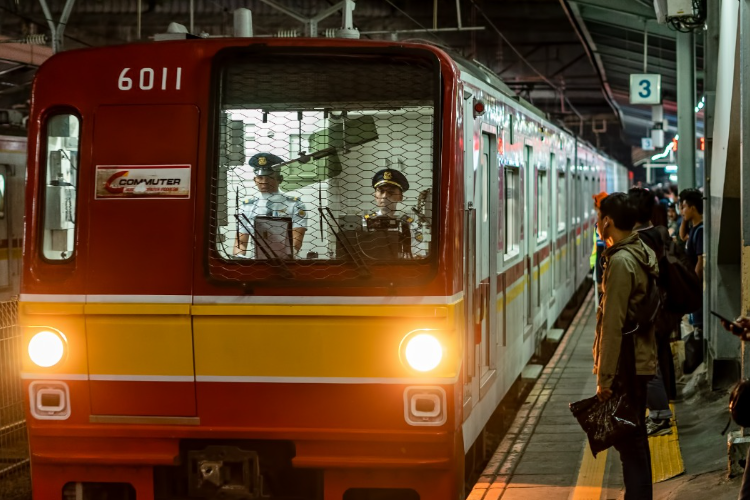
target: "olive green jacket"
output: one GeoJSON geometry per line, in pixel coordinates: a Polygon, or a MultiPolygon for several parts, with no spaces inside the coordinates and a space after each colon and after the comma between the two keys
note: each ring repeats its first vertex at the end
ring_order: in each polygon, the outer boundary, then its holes
{"type": "MultiPolygon", "coordinates": [[[[623,328],[628,320],[634,321],[637,308],[646,295],[649,284],[649,275],[656,279],[658,275],[658,266],[654,252],[640,240],[639,234],[634,233],[605,250],[602,255],[604,270],[602,287],[603,293],[597,313],[596,334],[593,348],[594,368],[598,385],[603,388],[610,388],[617,372],[623,334],[623,328]]],[[[656,343],[653,324],[645,328],[640,328],[634,334],[636,370],[636,375],[655,375],[657,360],[656,343]]]]}

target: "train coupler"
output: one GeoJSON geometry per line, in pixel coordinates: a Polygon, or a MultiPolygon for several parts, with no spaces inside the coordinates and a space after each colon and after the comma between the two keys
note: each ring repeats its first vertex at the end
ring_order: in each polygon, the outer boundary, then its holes
{"type": "Polygon", "coordinates": [[[188,451],[188,464],[189,470],[188,479],[190,496],[209,499],[246,500],[253,500],[267,498],[263,494],[263,480],[261,475],[258,456],[257,452],[242,450],[238,447],[228,446],[209,446],[202,450],[188,451]]]}

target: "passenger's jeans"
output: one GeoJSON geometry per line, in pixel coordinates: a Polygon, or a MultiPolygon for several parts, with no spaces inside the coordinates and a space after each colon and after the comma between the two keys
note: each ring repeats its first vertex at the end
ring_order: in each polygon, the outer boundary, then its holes
{"type": "Polygon", "coordinates": [[[669,406],[669,401],[667,395],[666,389],[659,365],[657,362],[657,371],[656,376],[649,380],[647,386],[647,404],[649,411],[649,417],[653,420],[667,420],[672,418],[672,412],[669,406]]]}
{"type": "Polygon", "coordinates": [[[613,447],[619,452],[622,465],[625,488],[625,500],[651,500],[653,496],[651,460],[645,421],[645,415],[647,395],[647,385],[652,376],[636,376],[636,382],[632,384],[631,399],[637,413],[640,417],[635,431],[613,447]]]}

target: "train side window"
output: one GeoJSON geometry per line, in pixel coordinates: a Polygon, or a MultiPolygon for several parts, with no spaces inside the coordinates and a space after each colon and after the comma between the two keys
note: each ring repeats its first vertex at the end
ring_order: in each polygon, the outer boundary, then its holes
{"type": "Polygon", "coordinates": [[[565,186],[566,174],[563,172],[559,172],[557,179],[557,230],[559,234],[566,229],[566,209],[567,205],[566,194],[566,184],[565,186]]]}
{"type": "Polygon", "coordinates": [[[506,166],[504,176],[504,195],[505,233],[504,235],[506,258],[512,257],[519,253],[520,249],[520,193],[520,177],[518,168],[506,166]]]}
{"type": "Polygon", "coordinates": [[[548,232],[549,220],[548,216],[549,204],[548,181],[548,172],[544,169],[539,169],[537,172],[537,237],[539,242],[546,240],[548,232]]]}
{"type": "MultiPolygon", "coordinates": [[[[595,176],[592,180],[592,190],[591,195],[593,196],[599,193],[600,192],[599,185],[599,181],[598,177],[595,176]]],[[[593,204],[591,204],[590,207],[590,212],[591,216],[595,216],[596,214],[596,210],[593,204]]]]}
{"type": "Polygon", "coordinates": [[[43,161],[46,166],[44,181],[44,216],[42,250],[44,258],[53,261],[63,261],[71,259],[74,255],[78,172],[78,160],[80,137],[80,118],[71,114],[58,114],[48,117],[46,124],[46,151],[43,161]]]}
{"type": "Polygon", "coordinates": [[[4,174],[0,174],[0,220],[5,219],[6,215],[6,178],[4,174]]]}
{"type": "Polygon", "coordinates": [[[583,182],[584,195],[582,199],[582,219],[585,221],[589,213],[589,209],[588,200],[591,200],[591,196],[590,189],[591,184],[588,176],[585,176],[583,182]]]}

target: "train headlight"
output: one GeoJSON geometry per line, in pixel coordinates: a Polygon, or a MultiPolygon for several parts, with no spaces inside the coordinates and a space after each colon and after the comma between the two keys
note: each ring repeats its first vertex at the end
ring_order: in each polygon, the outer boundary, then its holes
{"type": "Polygon", "coordinates": [[[443,348],[440,342],[434,335],[427,333],[418,333],[415,335],[411,334],[404,339],[406,343],[403,353],[408,365],[415,370],[422,372],[430,371],[439,365],[443,356],[443,348]]]}
{"type": "Polygon", "coordinates": [[[32,362],[41,367],[47,368],[53,366],[62,360],[66,349],[66,340],[62,334],[48,330],[43,330],[33,335],[28,345],[28,353],[32,362]]]}

